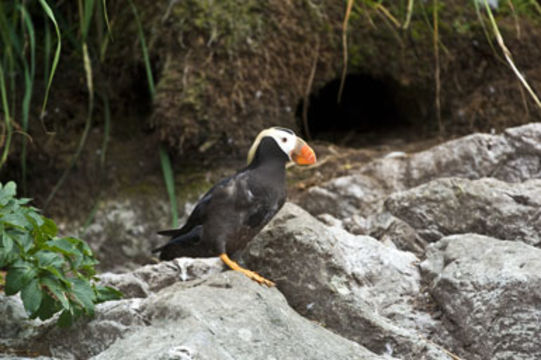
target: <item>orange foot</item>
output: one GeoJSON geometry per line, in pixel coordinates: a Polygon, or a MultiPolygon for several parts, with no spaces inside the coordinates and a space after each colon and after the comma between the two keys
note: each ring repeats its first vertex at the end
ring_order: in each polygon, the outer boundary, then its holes
{"type": "Polygon", "coordinates": [[[275,283],[250,270],[243,268],[234,261],[230,259],[226,253],[224,253],[219,256],[223,262],[232,269],[240,272],[249,278],[261,284],[271,287],[275,286],[275,283]]]}

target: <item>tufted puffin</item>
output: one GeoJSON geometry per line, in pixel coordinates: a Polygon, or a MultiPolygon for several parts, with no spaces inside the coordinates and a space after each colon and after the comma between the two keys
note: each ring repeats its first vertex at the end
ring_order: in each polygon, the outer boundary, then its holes
{"type": "Polygon", "coordinates": [[[254,272],[242,267],[229,258],[228,254],[232,254],[241,249],[266,225],[285,203],[286,197],[285,168],[287,163],[293,161],[301,166],[316,163],[316,156],[313,150],[291,130],[278,127],[273,127],[260,132],[249,150],[247,159],[248,165],[233,175],[224,179],[211,188],[199,201],[183,226],[178,229],[160,231],[158,234],[171,237],[170,242],[152,251],[160,253],[160,259],[167,260],[182,256],[193,257],[210,257],[219,256],[226,265],[235,270],[262,284],[273,287],[274,283],[254,272]]]}

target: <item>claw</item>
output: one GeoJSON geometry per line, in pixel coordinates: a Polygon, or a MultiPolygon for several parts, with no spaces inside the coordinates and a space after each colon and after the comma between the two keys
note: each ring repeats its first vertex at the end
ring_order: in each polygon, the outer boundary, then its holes
{"type": "Polygon", "coordinates": [[[234,261],[229,258],[227,254],[224,253],[219,256],[223,262],[232,269],[241,273],[260,284],[266,285],[267,287],[271,287],[275,286],[275,283],[265,278],[253,271],[244,268],[239,265],[234,261]]]}

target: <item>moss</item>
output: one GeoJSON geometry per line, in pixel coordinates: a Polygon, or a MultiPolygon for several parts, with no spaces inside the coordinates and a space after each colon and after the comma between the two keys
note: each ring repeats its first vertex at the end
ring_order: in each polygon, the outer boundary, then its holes
{"type": "Polygon", "coordinates": [[[255,38],[259,38],[263,32],[265,8],[264,3],[254,0],[211,0],[205,1],[189,0],[182,2],[182,6],[174,6],[173,13],[178,21],[178,28],[180,36],[184,39],[195,33],[199,35],[208,47],[231,54],[243,45],[250,45],[250,41],[255,38]]]}

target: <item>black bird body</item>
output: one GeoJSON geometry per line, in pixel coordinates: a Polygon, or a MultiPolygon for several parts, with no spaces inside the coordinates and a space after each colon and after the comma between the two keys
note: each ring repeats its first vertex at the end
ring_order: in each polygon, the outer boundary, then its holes
{"type": "MultiPolygon", "coordinates": [[[[171,241],[154,251],[160,253],[160,259],[167,260],[182,256],[193,257],[212,257],[225,254],[232,254],[244,248],[249,241],[266,225],[285,203],[286,197],[285,166],[291,157],[272,136],[264,136],[254,143],[255,151],[249,161],[249,165],[235,174],[221,181],[213,187],[201,198],[183,226],[179,229],[160,231],[161,235],[171,236],[171,241]]],[[[297,144],[296,148],[303,145],[310,149],[301,139],[302,145],[297,144]]]]}
{"type": "Polygon", "coordinates": [[[285,163],[287,159],[282,161],[260,162],[256,161],[234,175],[223,180],[210,189],[200,200],[182,228],[175,230],[169,230],[159,233],[173,237],[169,243],[157,250],[161,251],[160,258],[166,261],[180,256],[197,257],[210,257],[217,256],[222,253],[234,253],[241,249],[266,225],[285,203],[286,196],[285,181],[285,163]]]}

